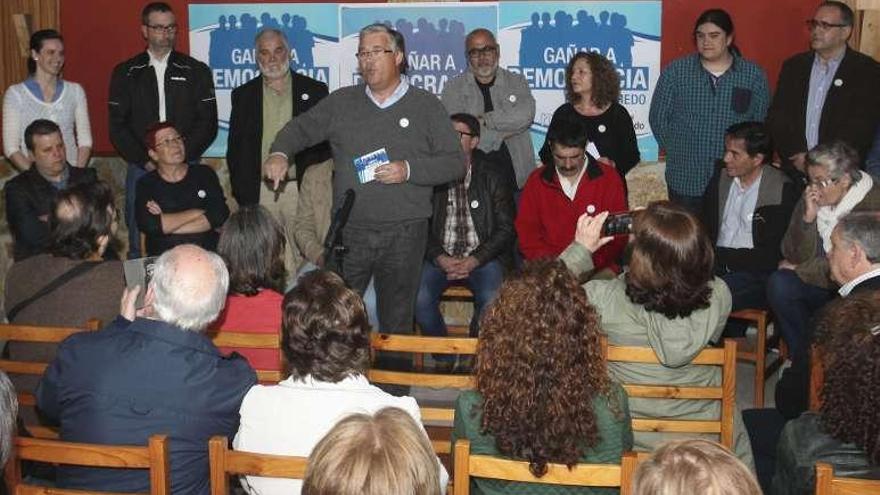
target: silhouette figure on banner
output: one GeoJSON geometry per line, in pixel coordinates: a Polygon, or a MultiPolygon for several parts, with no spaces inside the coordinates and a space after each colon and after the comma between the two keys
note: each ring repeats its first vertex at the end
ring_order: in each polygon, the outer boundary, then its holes
{"type": "Polygon", "coordinates": [[[522,29],[519,52],[520,66],[531,67],[565,67],[572,49],[579,51],[596,50],[613,61],[620,67],[632,67],[632,50],[635,44],[633,33],[627,26],[627,17],[622,14],[605,11],[600,12],[598,21],[588,11],[581,9],[573,16],[561,9],[553,14],[549,12],[533,12],[530,17],[530,24],[522,29]]]}

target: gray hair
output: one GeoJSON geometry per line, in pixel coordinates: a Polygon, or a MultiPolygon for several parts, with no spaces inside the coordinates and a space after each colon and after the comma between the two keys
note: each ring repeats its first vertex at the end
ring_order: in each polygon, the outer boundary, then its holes
{"type": "Polygon", "coordinates": [[[193,245],[183,245],[167,251],[158,258],[154,264],[150,285],[154,293],[153,307],[159,319],[185,330],[199,332],[215,320],[224,306],[229,282],[228,272],[221,257],[193,245]],[[202,259],[181,259],[188,251],[198,254],[202,259]]]}
{"type": "Polygon", "coordinates": [[[286,48],[288,53],[290,52],[290,46],[289,41],[286,35],[282,30],[275,28],[268,27],[260,30],[256,35],[254,39],[254,44],[256,48],[262,38],[267,35],[272,34],[279,36],[282,40],[283,43],[286,48]]]}
{"type": "Polygon", "coordinates": [[[393,51],[403,53],[403,58],[399,68],[401,74],[405,74],[408,67],[404,37],[400,32],[382,23],[373,23],[362,28],[359,32],[359,39],[368,34],[379,33],[383,33],[387,35],[390,41],[390,49],[393,51]]]}
{"type": "Polygon", "coordinates": [[[820,144],[816,146],[807,153],[805,160],[807,167],[814,166],[823,166],[827,168],[831,179],[836,179],[849,174],[853,184],[859,181],[861,177],[858,152],[854,148],[842,141],[837,140],[832,142],[820,144]]]}
{"type": "Polygon", "coordinates": [[[836,228],[842,238],[848,242],[858,244],[865,253],[869,262],[874,263],[880,262],[880,211],[862,211],[858,212],[850,212],[839,219],[836,228]]]}
{"type": "Polygon", "coordinates": [[[18,401],[16,392],[13,385],[5,372],[0,371],[0,467],[5,465],[11,455],[13,448],[12,440],[17,434],[16,430],[18,407],[18,401]]]}

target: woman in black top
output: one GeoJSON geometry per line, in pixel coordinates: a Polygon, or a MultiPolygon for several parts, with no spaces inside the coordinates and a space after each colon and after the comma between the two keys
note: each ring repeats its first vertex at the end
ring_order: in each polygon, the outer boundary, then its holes
{"type": "Polygon", "coordinates": [[[138,181],[136,191],[136,207],[138,226],[146,237],[146,253],[150,256],[156,256],[173,247],[182,244],[195,244],[209,250],[216,250],[219,235],[217,230],[230,215],[223,192],[216,174],[209,166],[198,164],[189,166],[185,161],[185,147],[183,138],[171,123],[162,122],[153,125],[147,131],[145,142],[150,158],[156,168],[138,181]]]}
{"type": "MultiPolygon", "coordinates": [[[[587,135],[589,141],[595,144],[600,156],[611,160],[622,178],[640,161],[640,157],[632,120],[627,110],[618,101],[620,90],[619,76],[613,64],[600,54],[581,52],[573,56],[566,69],[566,102],[554,112],[548,131],[548,137],[556,126],[565,125],[581,126],[587,135]]],[[[553,164],[549,141],[545,142],[539,154],[543,164],[553,164]]]]}

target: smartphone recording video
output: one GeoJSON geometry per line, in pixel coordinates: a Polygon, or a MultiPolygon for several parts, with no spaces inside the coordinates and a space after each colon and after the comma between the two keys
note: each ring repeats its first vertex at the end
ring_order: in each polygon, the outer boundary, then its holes
{"type": "Polygon", "coordinates": [[[609,214],[603,225],[602,234],[604,236],[629,235],[632,231],[633,219],[633,212],[624,212],[622,213],[609,214]]]}

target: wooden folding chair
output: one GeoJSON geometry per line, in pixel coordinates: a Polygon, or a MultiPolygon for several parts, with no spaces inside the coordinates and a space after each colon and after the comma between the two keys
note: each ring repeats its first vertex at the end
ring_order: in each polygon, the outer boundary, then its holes
{"type": "Polygon", "coordinates": [[[767,310],[759,309],[744,309],[730,313],[729,318],[738,319],[753,322],[757,328],[757,334],[754,346],[749,343],[745,337],[734,339],[737,343],[738,350],[737,357],[740,360],[755,363],[754,400],[756,408],[764,408],[764,394],[767,377],[771,376],[784,362],[784,356],[780,356],[768,365],[767,360],[767,328],[771,320],[771,315],[767,310]]]}
{"type": "Polygon", "coordinates": [[[209,458],[212,495],[229,495],[229,475],[246,475],[277,478],[304,479],[308,459],[304,457],[285,456],[236,451],[228,449],[228,439],[223,436],[214,436],[209,441],[209,458]]]}
{"type": "MultiPolygon", "coordinates": [[[[477,338],[429,337],[372,333],[371,338],[371,351],[386,351],[416,353],[461,354],[472,355],[476,354],[477,338]]],[[[458,375],[384,370],[371,368],[368,373],[369,380],[374,383],[407,386],[417,386],[439,388],[449,388],[461,390],[472,389],[474,385],[473,377],[469,375],[458,375]]],[[[447,423],[451,426],[454,416],[454,408],[428,407],[420,407],[422,421],[447,423]]],[[[447,454],[451,453],[451,441],[446,439],[432,438],[432,443],[437,454],[447,454]]]]}
{"type": "Polygon", "coordinates": [[[281,336],[280,332],[276,334],[247,333],[241,332],[221,331],[211,335],[212,342],[218,347],[225,347],[245,349],[270,349],[278,351],[279,355],[279,362],[278,369],[256,369],[258,380],[262,383],[277,383],[286,378],[286,373],[281,370],[286,370],[283,353],[281,350],[281,336]]]}
{"type": "MultiPolygon", "coordinates": [[[[71,327],[49,326],[6,324],[0,324],[0,340],[12,342],[51,344],[58,344],[71,335],[81,332],[98,330],[101,326],[101,321],[97,319],[89,319],[84,327],[71,327]]],[[[39,361],[23,361],[2,359],[0,363],[0,369],[9,374],[31,375],[41,377],[50,363],[39,361]]],[[[26,425],[32,435],[41,438],[57,438],[57,433],[54,429],[38,425],[26,425]]],[[[35,407],[37,402],[32,392],[18,390],[19,407],[35,407]]]]}
{"type": "Polygon", "coordinates": [[[16,437],[13,458],[7,463],[6,474],[7,485],[13,495],[80,495],[84,493],[110,493],[106,492],[71,490],[24,484],[22,480],[21,461],[25,460],[68,465],[108,468],[149,469],[150,495],[171,495],[170,483],[168,442],[166,435],[154,435],[149,438],[148,445],[143,447],[63,442],[65,441],[16,437]]]}
{"type": "Polygon", "coordinates": [[[880,480],[835,477],[832,465],[820,462],[816,464],[816,474],[815,495],[875,495],[880,493],[880,480]]]}
{"type": "MultiPolygon", "coordinates": [[[[713,365],[722,367],[722,382],[720,387],[706,386],[672,386],[661,384],[622,384],[630,398],[679,399],[719,400],[721,404],[721,414],[719,420],[678,420],[658,418],[632,418],[633,431],[650,432],[702,433],[720,434],[720,443],[732,450],[736,386],[735,380],[736,358],[736,344],[733,340],[725,339],[723,348],[708,348],[703,350],[691,361],[691,365],[713,365]]],[[[607,344],[607,339],[603,337],[602,344],[609,362],[660,364],[653,349],[649,347],[611,346],[607,344]]]]}
{"type": "Polygon", "coordinates": [[[593,487],[620,487],[621,495],[631,494],[632,477],[637,465],[637,455],[633,452],[623,453],[620,464],[577,464],[571,469],[562,464],[548,464],[546,474],[538,479],[529,470],[529,462],[520,461],[485,455],[471,455],[469,440],[461,439],[456,441],[454,459],[454,495],[468,495],[470,488],[470,477],[476,477],[512,481],[559,485],[593,487]]]}

